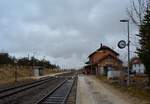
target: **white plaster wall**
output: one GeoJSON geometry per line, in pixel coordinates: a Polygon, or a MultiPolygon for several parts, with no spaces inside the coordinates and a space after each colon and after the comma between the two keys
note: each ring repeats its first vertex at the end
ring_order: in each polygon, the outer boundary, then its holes
{"type": "Polygon", "coordinates": [[[132,70],[136,72],[137,73],[144,73],[145,69],[144,65],[142,64],[141,63],[139,67],[139,64],[133,64],[132,66],[132,70]]]}
{"type": "Polygon", "coordinates": [[[104,68],[102,67],[100,67],[100,74],[103,75],[104,73],[104,68]]]}
{"type": "Polygon", "coordinates": [[[107,79],[108,77],[108,79],[116,77],[120,77],[120,75],[121,71],[109,70],[111,71],[108,71],[107,79]]]}
{"type": "Polygon", "coordinates": [[[39,69],[34,69],[34,76],[38,77],[40,72],[39,73],[39,69]]]}

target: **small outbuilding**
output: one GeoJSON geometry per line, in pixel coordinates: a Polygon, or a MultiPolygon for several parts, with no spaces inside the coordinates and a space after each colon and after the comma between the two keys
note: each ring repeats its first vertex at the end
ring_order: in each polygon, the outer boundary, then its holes
{"type": "Polygon", "coordinates": [[[144,74],[145,70],[145,67],[141,60],[137,57],[134,57],[134,59],[133,57],[131,61],[132,65],[132,71],[136,73],[137,74],[144,74]]]}
{"type": "Polygon", "coordinates": [[[34,70],[34,76],[36,77],[44,75],[43,74],[43,70],[44,68],[40,66],[36,66],[32,69],[34,70]]]}

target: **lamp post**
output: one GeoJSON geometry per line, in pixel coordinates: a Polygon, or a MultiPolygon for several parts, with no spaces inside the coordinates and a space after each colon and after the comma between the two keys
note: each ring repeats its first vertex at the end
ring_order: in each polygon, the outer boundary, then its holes
{"type": "Polygon", "coordinates": [[[126,22],[127,23],[128,35],[128,44],[127,42],[128,50],[128,77],[127,84],[129,87],[130,83],[130,39],[129,26],[129,20],[128,19],[126,20],[120,20],[120,22],[126,22]]]}

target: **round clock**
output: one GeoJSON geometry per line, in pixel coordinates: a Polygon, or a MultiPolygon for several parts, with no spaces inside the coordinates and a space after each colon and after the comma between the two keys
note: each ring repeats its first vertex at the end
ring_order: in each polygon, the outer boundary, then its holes
{"type": "Polygon", "coordinates": [[[120,42],[119,40],[118,47],[121,49],[125,48],[127,44],[126,43],[124,40],[121,40],[120,42]]]}

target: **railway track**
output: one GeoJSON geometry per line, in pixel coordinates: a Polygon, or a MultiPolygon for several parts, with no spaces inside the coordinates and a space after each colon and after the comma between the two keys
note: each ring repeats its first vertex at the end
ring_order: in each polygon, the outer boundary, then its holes
{"type": "Polygon", "coordinates": [[[76,99],[77,87],[77,83],[78,77],[76,75],[75,79],[72,89],[67,99],[67,100],[66,104],[76,104],[76,99]]]}
{"type": "Polygon", "coordinates": [[[31,88],[42,85],[43,84],[49,82],[47,81],[51,81],[57,78],[51,77],[47,77],[49,78],[44,78],[37,81],[36,81],[29,83],[17,86],[3,89],[0,90],[0,99],[3,99],[10,96],[14,95],[18,93],[20,93],[31,88]]]}
{"type": "Polygon", "coordinates": [[[73,79],[67,79],[62,82],[57,86],[50,92],[38,101],[37,100],[36,104],[66,104],[68,98],[73,86],[75,82],[75,78],[71,78],[73,79]]]}
{"type": "MultiPolygon", "coordinates": [[[[77,77],[71,73],[65,73],[63,78],[63,74],[62,73],[61,77],[56,76],[54,77],[46,77],[41,79],[37,81],[35,81],[25,84],[20,85],[13,87],[2,89],[0,89],[0,104],[66,104],[66,102],[70,95],[70,93],[74,92],[76,91],[72,91],[75,85],[74,83],[75,83],[77,77]],[[30,99],[28,101],[24,100],[26,99],[30,99]],[[65,77],[68,76],[70,77],[65,77]]],[[[76,104],[74,103],[68,103],[71,104],[76,104]]],[[[75,102],[74,100],[73,102],[75,102]]],[[[71,95],[72,97],[72,94],[71,95]]]]}
{"type": "Polygon", "coordinates": [[[65,77],[66,76],[74,76],[76,72],[74,71],[70,71],[72,72],[63,73],[55,76],[61,76],[65,77]]]}

